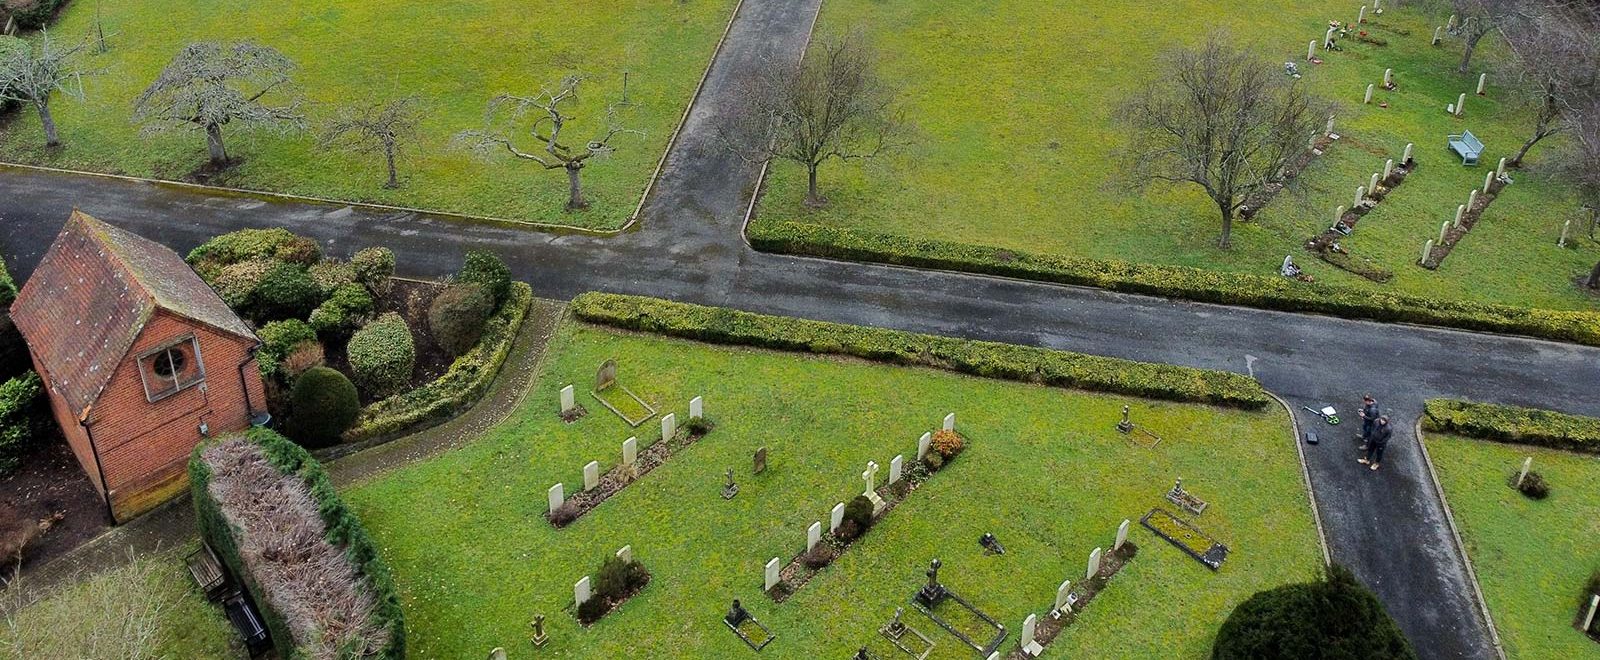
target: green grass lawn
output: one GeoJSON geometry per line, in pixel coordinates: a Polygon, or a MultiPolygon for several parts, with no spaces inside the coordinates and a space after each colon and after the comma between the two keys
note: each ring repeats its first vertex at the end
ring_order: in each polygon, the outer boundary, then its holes
{"type": "Polygon", "coordinates": [[[1091,3],[1035,0],[884,2],[872,0],[831,0],[824,4],[818,36],[863,29],[882,55],[881,70],[897,87],[918,136],[905,151],[876,161],[827,164],[820,177],[831,206],[816,212],[802,206],[805,170],[787,163],[774,165],[760,213],[764,219],[801,221],[1039,252],[1273,274],[1287,253],[1318,279],[1399,292],[1553,308],[1594,309],[1600,300],[1578,292],[1572,280],[1600,259],[1600,245],[1584,241],[1580,250],[1555,247],[1563,221],[1578,214],[1572,190],[1542,174],[1550,145],[1537,146],[1517,179],[1436,273],[1415,266],[1422,247],[1500,157],[1513,155],[1531,129],[1531,120],[1508,102],[1509,74],[1491,69],[1488,97],[1473,97],[1478,71],[1502,58],[1499,47],[1480,48],[1475,72],[1458,76],[1459,41],[1428,47],[1433,26],[1444,21],[1405,10],[1387,12],[1369,31],[1389,44],[1381,47],[1344,40],[1346,50],[1326,55],[1322,66],[1303,61],[1308,41],[1321,39],[1329,20],[1355,20],[1356,3],[1309,0],[1173,1],[1097,0],[1091,3]],[[1200,42],[1211,29],[1227,29],[1240,43],[1255,46],[1270,62],[1297,61],[1312,91],[1341,105],[1336,131],[1346,136],[1304,173],[1304,194],[1279,196],[1254,222],[1236,226],[1232,251],[1215,247],[1220,224],[1214,205],[1194,185],[1132,193],[1116,184],[1114,152],[1125,142],[1114,122],[1117,104],[1138,85],[1163,76],[1157,57],[1165,48],[1200,42]],[[1300,246],[1331,223],[1335,206],[1350,205],[1355,189],[1412,142],[1421,168],[1362,222],[1347,246],[1397,274],[1389,284],[1378,285],[1320,262],[1300,246]],[[1480,167],[1465,168],[1445,149],[1445,135],[1471,130],[1488,145],[1480,167]],[[1394,68],[1399,91],[1379,91],[1372,106],[1360,104],[1367,84],[1380,82],[1385,68],[1394,68]],[[1464,119],[1443,111],[1462,92],[1469,92],[1464,119]]]}
{"type": "Polygon", "coordinates": [[[59,41],[79,40],[90,33],[97,6],[112,37],[110,53],[86,57],[82,66],[100,73],[84,78],[85,103],[61,97],[54,105],[65,147],[46,152],[36,115],[29,110],[0,128],[0,160],[185,180],[206,161],[204,136],[184,129],[147,137],[131,121],[132,102],[186,43],[201,40],[252,40],[281,50],[299,65],[295,80],[308,103],[304,110],[315,127],[343,106],[415,94],[423,98],[426,118],[420,128],[421,144],[402,162],[403,188],[385,191],[382,158],[319,149],[313,135],[248,135],[231,127],[224,129],[231,155],[243,161],[214,184],[598,228],[618,228],[633,210],[708,61],[736,1],[611,0],[575,3],[552,0],[422,3],[391,0],[318,1],[113,0],[71,3],[50,34],[59,41]],[[505,156],[484,160],[448,144],[457,131],[481,127],[486,101],[502,91],[530,95],[575,71],[589,75],[567,135],[579,144],[606,128],[605,106],[621,97],[623,71],[629,72],[629,106],[620,109],[619,122],[646,135],[618,137],[616,155],[583,170],[590,210],[565,214],[566,174],[505,156]]]}
{"type": "Polygon", "coordinates": [[[1600,553],[1594,542],[1600,535],[1600,501],[1593,496],[1594,485],[1600,482],[1600,458],[1532,447],[1512,446],[1445,435],[1430,436],[1428,448],[1508,655],[1513,658],[1600,658],[1600,645],[1586,639],[1572,625],[1583,583],[1600,565],[1600,553]],[[1507,478],[1519,470],[1524,457],[1534,456],[1534,470],[1544,475],[1552,494],[1542,502],[1529,499],[1507,486],[1507,478]]]}
{"type": "Polygon", "coordinates": [[[1207,657],[1213,635],[1232,607],[1257,590],[1315,576],[1321,557],[1288,423],[1279,412],[1249,413],[1106,396],[915,369],[692,343],[567,323],[554,339],[537,385],[513,417],[470,445],[343,490],[397,576],[413,657],[477,657],[497,646],[526,651],[531,617],[543,612],[553,641],[541,652],[560,657],[746,657],[750,654],[719,620],[737,597],[778,636],[762,657],[844,657],[864,643],[892,658],[876,630],[904,605],[908,622],[936,639],[938,658],[971,658],[971,653],[906,605],[932,557],[944,560],[943,582],[1017,632],[1026,613],[1046,611],[1062,578],[1081,579],[1090,550],[1111,544],[1117,524],[1161,504],[1175,477],[1212,504],[1196,523],[1234,551],[1216,574],[1135,524],[1129,538],[1143,549],[1055,647],[1079,657],[1207,657]],[[616,358],[631,390],[683,418],[691,397],[702,394],[716,430],[560,532],[543,520],[547,488],[560,480],[570,494],[580,487],[582,465],[597,459],[603,472],[618,463],[621,441],[634,434],[649,442],[658,432],[654,421],[636,431],[599,406],[570,426],[557,417],[559,387],[572,382],[584,387],[607,358],[616,358]],[[911,494],[866,536],[781,606],[761,594],[762,566],[775,555],[785,563],[803,548],[806,527],[863,489],[860,473],[869,459],[885,467],[896,453],[914,457],[917,438],[952,410],[969,442],[966,453],[911,494]],[[580,628],[571,611],[572,585],[623,544],[655,574],[647,589],[590,629],[580,628]],[[1113,429],[1124,403],[1133,406],[1134,419],[1166,437],[1156,450],[1133,447],[1113,429]],[[731,502],[720,498],[724,470],[732,468],[742,490],[731,502]],[[985,557],[977,540],[993,531],[1009,552],[985,557]],[[771,452],[766,473],[751,476],[751,454],[764,445],[771,452]]]}

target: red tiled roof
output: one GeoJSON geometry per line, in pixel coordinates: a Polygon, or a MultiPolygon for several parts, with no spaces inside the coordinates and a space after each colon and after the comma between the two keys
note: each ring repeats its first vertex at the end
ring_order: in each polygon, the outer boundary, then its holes
{"type": "Polygon", "coordinates": [[[13,303],[11,316],[46,373],[41,374],[48,386],[62,395],[75,416],[82,419],[157,308],[253,341],[253,333],[175,252],[150,240],[116,228],[75,210],[13,303]]]}

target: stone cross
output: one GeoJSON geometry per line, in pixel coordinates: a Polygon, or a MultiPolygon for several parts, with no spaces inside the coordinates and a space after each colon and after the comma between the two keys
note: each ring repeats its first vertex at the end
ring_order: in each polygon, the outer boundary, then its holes
{"type": "Polygon", "coordinates": [[[956,416],[954,412],[951,412],[946,415],[943,420],[943,430],[948,431],[955,431],[956,416]]]}
{"type": "Polygon", "coordinates": [[[1366,88],[1364,96],[1364,104],[1371,104],[1375,89],[1375,84],[1369,84],[1366,88]]]}
{"type": "Polygon", "coordinates": [[[622,443],[622,461],[625,466],[632,466],[637,462],[638,442],[636,437],[630,437],[622,443]]]}
{"type": "Polygon", "coordinates": [[[765,446],[758,448],[753,457],[753,474],[760,474],[764,472],[767,467],[768,450],[765,446]]]}
{"type": "Polygon", "coordinates": [[[931,444],[931,433],[926,432],[918,439],[917,460],[920,461],[924,460],[931,444]]]}
{"type": "Polygon", "coordinates": [[[1486,89],[1487,73],[1482,73],[1479,78],[1476,90],[1476,94],[1481,96],[1486,94],[1486,89]]]}
{"type": "Polygon", "coordinates": [[[1456,214],[1455,213],[1454,225],[1458,227],[1461,226],[1462,220],[1464,214],[1466,209],[1466,205],[1459,205],[1456,214]]]}
{"type": "Polygon", "coordinates": [[[576,583],[574,587],[574,595],[575,603],[579,606],[590,599],[592,594],[591,585],[591,577],[585,576],[576,583]]]}
{"type": "Polygon", "coordinates": [[[1598,609],[1600,611],[1600,595],[1594,595],[1591,599],[1587,614],[1584,620],[1583,630],[1588,631],[1592,626],[1598,609]]]}
{"type": "Polygon", "coordinates": [[[1334,215],[1333,221],[1335,225],[1339,224],[1341,222],[1346,209],[1341,205],[1336,208],[1334,215]]]}
{"type": "Polygon", "coordinates": [[[1067,612],[1070,608],[1069,598],[1071,593],[1071,587],[1070,580],[1064,580],[1058,588],[1055,598],[1055,605],[1054,609],[1059,612],[1067,612]]]}
{"type": "Polygon", "coordinates": [[[1426,263],[1434,246],[1434,242],[1432,239],[1428,239],[1425,244],[1422,251],[1422,256],[1420,260],[1421,263],[1426,263]]]}
{"type": "Polygon", "coordinates": [[[1365,186],[1358,186],[1355,192],[1352,208],[1360,206],[1366,196],[1367,191],[1365,186]]]}
{"type": "Polygon", "coordinates": [[[1387,182],[1393,173],[1395,162],[1393,159],[1386,159],[1381,178],[1384,182],[1387,182]]]}
{"type": "Polygon", "coordinates": [[[1311,40],[1308,44],[1308,48],[1307,61],[1313,59],[1315,51],[1316,45],[1315,40],[1311,40]]]}
{"type": "Polygon", "coordinates": [[[1437,46],[1440,43],[1441,37],[1442,26],[1436,28],[1433,34],[1431,45],[1437,46]]]}
{"type": "Polygon", "coordinates": [[[1461,93],[1455,106],[1454,113],[1457,117],[1461,116],[1464,111],[1464,104],[1466,95],[1465,93],[1461,93]]]}
{"type": "Polygon", "coordinates": [[[676,420],[675,413],[667,413],[661,420],[661,429],[662,439],[669,440],[675,436],[676,428],[676,420]]]}
{"type": "Polygon", "coordinates": [[[1441,227],[1437,244],[1444,245],[1447,232],[1451,226],[1451,222],[1446,222],[1441,225],[1441,227]]]}
{"type": "Polygon", "coordinates": [[[870,498],[875,496],[875,477],[879,469],[879,465],[872,461],[868,461],[866,469],[862,472],[862,478],[866,485],[863,495],[867,496],[870,498]]]}
{"type": "Polygon", "coordinates": [[[1414,143],[1408,143],[1404,149],[1403,156],[1400,162],[1404,165],[1408,165],[1412,160],[1412,158],[1414,143]]]}
{"type": "Polygon", "coordinates": [[[830,512],[830,525],[829,529],[830,533],[836,532],[842,523],[845,509],[845,504],[841,502],[835,505],[830,512]]]}
{"type": "Polygon", "coordinates": [[[821,540],[821,522],[814,522],[808,527],[807,531],[806,550],[811,551],[821,540]]]}
{"type": "Polygon", "coordinates": [[[689,409],[689,416],[690,420],[703,418],[703,399],[701,396],[697,396],[690,400],[689,409]]]}
{"type": "Polygon", "coordinates": [[[564,504],[564,487],[562,483],[558,483],[548,489],[547,495],[547,499],[549,511],[553,513],[564,504]]]}
{"type": "Polygon", "coordinates": [[[1091,579],[1095,578],[1100,570],[1101,565],[1102,549],[1097,547],[1090,553],[1087,565],[1087,574],[1086,579],[1091,579]]]}
{"type": "Polygon", "coordinates": [[[530,625],[533,629],[532,643],[537,647],[541,647],[549,640],[544,630],[544,624],[545,616],[542,614],[537,614],[534,618],[530,625]]]}
{"type": "Polygon", "coordinates": [[[633,557],[632,550],[631,545],[626,545],[621,548],[615,553],[616,557],[625,563],[633,563],[633,557]]]}
{"type": "Polygon", "coordinates": [[[1113,552],[1118,551],[1126,542],[1128,533],[1130,526],[1130,520],[1126,519],[1119,524],[1113,547],[1113,552]]]}
{"type": "Polygon", "coordinates": [[[597,487],[599,483],[599,465],[597,461],[591,461],[583,467],[584,491],[592,490],[597,487]]]}
{"type": "Polygon", "coordinates": [[[1532,458],[1533,457],[1529,456],[1524,461],[1516,482],[1516,486],[1520,488],[1531,468],[1532,458]]]}
{"type": "Polygon", "coordinates": [[[1034,642],[1037,623],[1037,618],[1035,614],[1031,613],[1025,618],[1022,628],[1021,636],[1019,642],[1024,649],[1034,642]]]}
{"type": "Polygon", "coordinates": [[[903,455],[896,455],[891,461],[889,475],[887,483],[891,485],[898,482],[902,478],[903,462],[903,455]]]}
{"type": "Polygon", "coordinates": [[[575,406],[575,398],[574,387],[571,385],[567,385],[560,390],[560,412],[564,414],[572,411],[575,406]]]}
{"type": "Polygon", "coordinates": [[[779,582],[780,568],[779,557],[774,557],[766,563],[764,571],[764,584],[763,591],[769,591],[779,582]]]}

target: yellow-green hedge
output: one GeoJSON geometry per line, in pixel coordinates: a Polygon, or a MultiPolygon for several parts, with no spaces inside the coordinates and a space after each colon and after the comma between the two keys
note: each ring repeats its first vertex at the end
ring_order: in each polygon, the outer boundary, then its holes
{"type": "Polygon", "coordinates": [[[1600,418],[1577,416],[1546,410],[1504,405],[1477,403],[1444,399],[1431,399],[1426,402],[1423,423],[1425,430],[1505,442],[1542,446],[1579,452],[1600,454],[1600,418]]]}

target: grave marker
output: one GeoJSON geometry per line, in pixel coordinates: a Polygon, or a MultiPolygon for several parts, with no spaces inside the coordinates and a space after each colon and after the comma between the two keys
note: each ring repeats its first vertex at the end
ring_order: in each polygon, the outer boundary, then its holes
{"type": "Polygon", "coordinates": [[[492,649],[488,657],[491,660],[507,660],[507,655],[504,649],[500,647],[492,649]]]}
{"type": "Polygon", "coordinates": [[[1375,194],[1377,192],[1380,179],[1380,173],[1374,172],[1369,179],[1368,190],[1375,194]]]}
{"type": "Polygon", "coordinates": [[[926,432],[918,439],[917,459],[920,461],[924,460],[929,450],[931,443],[931,433],[926,432]]]}
{"type": "Polygon", "coordinates": [[[621,548],[615,553],[618,558],[625,563],[632,563],[633,559],[631,544],[630,545],[626,545],[621,548]]]}
{"type": "Polygon", "coordinates": [[[1460,228],[1463,216],[1466,209],[1466,205],[1458,205],[1457,213],[1455,214],[1454,225],[1460,228]]]}
{"type": "Polygon", "coordinates": [[[835,533],[842,523],[845,510],[845,504],[841,502],[835,505],[830,512],[830,522],[829,533],[835,533]]]}
{"type": "Polygon", "coordinates": [[[565,414],[570,412],[576,407],[575,398],[575,393],[573,385],[567,385],[560,390],[560,413],[565,414]]]}
{"type": "Polygon", "coordinates": [[[885,503],[875,490],[875,477],[880,468],[875,462],[869,461],[866,468],[862,474],[862,478],[866,485],[863,495],[869,499],[873,504],[873,513],[877,514],[885,507],[885,503]]]}
{"type": "Polygon", "coordinates": [[[1564,223],[1560,237],[1558,241],[1558,247],[1566,247],[1571,225],[1571,219],[1567,219],[1564,223]]]}
{"type": "Polygon", "coordinates": [[[564,487],[562,483],[558,483],[548,489],[547,494],[547,500],[549,512],[553,513],[564,504],[564,487]]]}
{"type": "Polygon", "coordinates": [[[1585,616],[1584,623],[1582,630],[1587,631],[1592,627],[1597,611],[1600,610],[1600,595],[1594,595],[1591,599],[1587,615],[1585,616]]]}
{"type": "Polygon", "coordinates": [[[779,575],[780,569],[779,558],[774,557],[765,564],[763,591],[770,591],[779,581],[779,575]]]}
{"type": "Polygon", "coordinates": [[[1431,43],[1431,45],[1436,46],[1441,42],[1441,36],[1442,26],[1440,26],[1435,29],[1431,43]]]}
{"type": "Polygon", "coordinates": [[[1366,6],[1362,5],[1359,9],[1358,16],[1358,25],[1366,22],[1365,14],[1366,12],[1366,6]]]}
{"type": "Polygon", "coordinates": [[[811,551],[821,540],[821,522],[814,522],[808,527],[807,531],[806,550],[811,551]]]}
{"type": "Polygon", "coordinates": [[[1311,40],[1308,44],[1308,49],[1307,60],[1313,60],[1316,46],[1316,40],[1311,40]]]}
{"type": "Polygon", "coordinates": [[[1375,89],[1375,84],[1370,84],[1366,87],[1363,104],[1371,104],[1375,89]]]}
{"type": "Polygon", "coordinates": [[[1404,149],[1403,156],[1401,160],[1402,164],[1408,166],[1412,162],[1412,158],[1414,143],[1407,143],[1404,149]]]}
{"type": "Polygon", "coordinates": [[[1487,73],[1481,73],[1479,79],[1476,90],[1476,94],[1482,96],[1486,95],[1486,87],[1487,73]]]}
{"type": "Polygon", "coordinates": [[[1097,547],[1090,553],[1087,565],[1086,579],[1094,579],[1100,570],[1101,565],[1102,549],[1097,547]]]}
{"type": "Polygon", "coordinates": [[[1037,624],[1037,616],[1031,612],[1025,619],[1023,623],[1019,644],[1025,649],[1035,641],[1035,637],[1037,624]]]}
{"type": "Polygon", "coordinates": [[[1345,212],[1345,207],[1341,205],[1337,207],[1334,216],[1334,225],[1338,225],[1342,220],[1342,218],[1345,212]]]}
{"type": "Polygon", "coordinates": [[[1478,194],[1478,190],[1474,189],[1469,193],[1469,199],[1467,205],[1468,209],[1470,210],[1475,208],[1475,204],[1477,200],[1478,194]]]}
{"type": "Polygon", "coordinates": [[[1447,29],[1453,31],[1456,29],[1457,21],[1457,15],[1452,13],[1449,17],[1447,24],[1447,29]]]}
{"type": "Polygon", "coordinates": [[[903,459],[902,455],[897,455],[891,460],[889,476],[887,483],[891,485],[897,482],[901,479],[903,466],[903,459]]]}
{"type": "Polygon", "coordinates": [[[690,400],[689,411],[689,419],[699,419],[703,418],[703,399],[701,396],[697,396],[690,400]]]}
{"type": "Polygon", "coordinates": [[[764,472],[767,467],[768,451],[767,447],[763,446],[756,451],[753,457],[753,474],[760,474],[764,472]]]}
{"type": "Polygon", "coordinates": [[[1495,171],[1489,171],[1491,172],[1486,172],[1485,181],[1483,188],[1483,194],[1486,195],[1490,194],[1492,185],[1495,179],[1495,171]]]}
{"type": "Polygon", "coordinates": [[[1070,607],[1071,585],[1070,580],[1064,580],[1060,585],[1056,593],[1054,610],[1057,612],[1066,612],[1070,611],[1070,607]]]}
{"type": "Polygon", "coordinates": [[[630,437],[622,443],[622,461],[625,466],[633,466],[637,462],[638,442],[636,437],[630,437]]]}
{"type": "Polygon", "coordinates": [[[1382,180],[1386,182],[1388,181],[1393,173],[1395,163],[1393,159],[1386,159],[1382,174],[1382,180]]]}
{"type": "Polygon", "coordinates": [[[597,461],[592,461],[585,465],[583,469],[584,491],[592,490],[598,486],[599,482],[599,466],[597,461]]]}
{"type": "Polygon", "coordinates": [[[1434,244],[1433,239],[1428,239],[1425,244],[1422,251],[1422,256],[1420,260],[1421,263],[1426,263],[1429,256],[1433,248],[1434,244]]]}
{"type": "Polygon", "coordinates": [[[1113,552],[1118,551],[1126,542],[1128,533],[1130,526],[1130,520],[1126,519],[1119,525],[1113,547],[1113,552]]]}
{"type": "Polygon", "coordinates": [[[1360,206],[1365,199],[1367,191],[1365,186],[1358,186],[1355,192],[1352,208],[1360,206]]]}
{"type": "Polygon", "coordinates": [[[1444,222],[1441,226],[1437,243],[1442,246],[1445,243],[1445,239],[1447,232],[1451,225],[1449,222],[1444,222]]]}
{"type": "Polygon", "coordinates": [[[667,413],[661,420],[661,436],[663,440],[669,440],[674,437],[677,429],[675,413],[667,413]]]}
{"type": "Polygon", "coordinates": [[[1461,92],[1455,105],[1454,112],[1455,116],[1460,117],[1464,111],[1464,105],[1466,94],[1461,92]]]}
{"type": "Polygon", "coordinates": [[[955,431],[956,416],[954,412],[950,412],[944,417],[943,424],[943,430],[948,431],[955,431]]]}
{"type": "Polygon", "coordinates": [[[1393,68],[1386,68],[1382,79],[1385,87],[1388,88],[1393,86],[1393,68]]]}
{"type": "Polygon", "coordinates": [[[592,594],[591,585],[591,577],[585,576],[576,583],[574,587],[574,599],[577,606],[580,606],[591,598],[592,594]]]}
{"type": "Polygon", "coordinates": [[[1496,176],[1501,177],[1505,176],[1505,170],[1507,161],[1505,157],[1501,157],[1498,162],[1496,170],[1496,176]]]}
{"type": "Polygon", "coordinates": [[[604,391],[616,383],[617,362],[613,359],[607,359],[597,371],[595,392],[604,391]]]}
{"type": "Polygon", "coordinates": [[[1516,482],[1516,487],[1520,488],[1531,468],[1532,458],[1533,457],[1529,456],[1524,461],[1516,482]]]}
{"type": "Polygon", "coordinates": [[[1334,28],[1330,27],[1326,32],[1323,44],[1324,49],[1331,49],[1333,41],[1333,37],[1335,32],[1334,28]]]}

